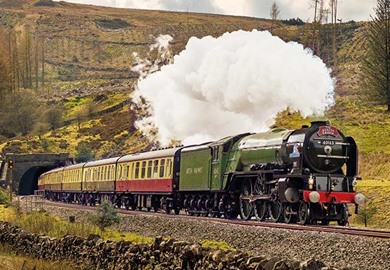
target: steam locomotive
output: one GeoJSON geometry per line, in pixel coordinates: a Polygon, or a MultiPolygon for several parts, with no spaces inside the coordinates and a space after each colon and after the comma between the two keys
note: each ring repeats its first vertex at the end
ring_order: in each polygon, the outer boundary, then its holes
{"type": "Polygon", "coordinates": [[[77,164],[52,170],[41,175],[38,181],[39,190],[44,190],[48,199],[65,201],[70,203],[89,204],[93,205],[107,199],[118,207],[159,211],[178,214],[183,210],[190,215],[196,215],[232,218],[240,217],[244,220],[255,219],[260,221],[267,220],[278,222],[309,224],[327,224],[331,221],[335,221],[340,225],[346,225],[349,217],[348,204],[355,204],[356,210],[365,200],[364,195],[356,192],[357,179],[358,151],[354,138],[344,136],[342,132],[327,122],[319,121],[295,130],[273,129],[265,133],[243,134],[227,137],[220,140],[197,145],[176,147],[77,164]]]}

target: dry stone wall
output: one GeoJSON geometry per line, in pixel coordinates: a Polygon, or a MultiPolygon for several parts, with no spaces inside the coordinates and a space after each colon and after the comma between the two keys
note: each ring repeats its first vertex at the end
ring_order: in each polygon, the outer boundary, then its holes
{"type": "Polygon", "coordinates": [[[8,244],[17,253],[41,259],[60,261],[71,261],[79,265],[83,265],[85,269],[186,269],[190,270],[197,269],[220,269],[287,270],[291,269],[302,270],[335,269],[326,267],[323,262],[316,260],[309,260],[304,262],[260,256],[251,256],[247,253],[239,251],[230,251],[205,248],[200,245],[183,241],[165,240],[157,236],[153,244],[134,244],[124,241],[104,241],[96,235],[92,235],[87,239],[75,236],[65,236],[61,238],[51,238],[46,236],[29,233],[7,222],[0,222],[0,244],[8,244]]]}

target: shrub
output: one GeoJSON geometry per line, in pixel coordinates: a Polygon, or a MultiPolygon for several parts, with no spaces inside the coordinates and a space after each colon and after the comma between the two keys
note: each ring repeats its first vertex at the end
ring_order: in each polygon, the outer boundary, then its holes
{"type": "Polygon", "coordinates": [[[359,213],[357,216],[358,219],[362,224],[363,222],[366,228],[368,224],[368,222],[377,212],[377,208],[374,203],[373,200],[369,199],[367,199],[364,205],[362,205],[359,209],[359,213]]]}
{"type": "Polygon", "coordinates": [[[4,205],[8,205],[9,203],[9,197],[5,189],[1,188],[0,189],[0,204],[4,205]]]}
{"type": "Polygon", "coordinates": [[[120,19],[102,19],[100,20],[96,20],[95,23],[99,26],[104,28],[113,29],[118,29],[125,28],[131,26],[128,22],[120,19]]]}
{"type": "Polygon", "coordinates": [[[118,212],[110,201],[106,200],[104,200],[98,207],[95,215],[91,215],[90,218],[90,222],[99,227],[101,231],[104,231],[106,227],[108,227],[116,223],[119,223],[120,219],[119,215],[118,217],[118,212]]]}
{"type": "Polygon", "coordinates": [[[89,148],[85,142],[82,142],[78,144],[76,148],[77,153],[75,159],[75,160],[77,163],[86,162],[92,160],[94,157],[94,155],[90,147],[89,148]]]}
{"type": "Polygon", "coordinates": [[[35,6],[54,6],[57,4],[51,0],[39,0],[35,2],[34,5],[35,6]]]}

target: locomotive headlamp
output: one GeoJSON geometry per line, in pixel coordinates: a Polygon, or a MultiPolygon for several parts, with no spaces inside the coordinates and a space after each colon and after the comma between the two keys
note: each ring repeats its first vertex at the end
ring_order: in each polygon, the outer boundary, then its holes
{"type": "Polygon", "coordinates": [[[318,203],[320,200],[320,194],[316,191],[312,191],[311,193],[310,191],[309,198],[310,202],[314,203],[318,203]]]}
{"type": "Polygon", "coordinates": [[[312,175],[311,174],[308,181],[309,189],[313,189],[314,181],[314,179],[312,175]]]}
{"type": "Polygon", "coordinates": [[[356,178],[354,178],[354,180],[352,182],[352,187],[354,191],[356,190],[357,182],[356,178]]]}
{"type": "Polygon", "coordinates": [[[352,186],[356,187],[355,186],[357,185],[357,182],[356,177],[352,182],[352,186]]]}
{"type": "Polygon", "coordinates": [[[357,205],[360,205],[365,203],[365,196],[363,194],[359,193],[358,192],[355,196],[354,200],[357,205]]]}

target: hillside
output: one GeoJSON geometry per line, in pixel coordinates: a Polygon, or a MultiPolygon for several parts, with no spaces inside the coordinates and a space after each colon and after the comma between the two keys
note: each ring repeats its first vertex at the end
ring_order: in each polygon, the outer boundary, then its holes
{"type": "Polygon", "coordinates": [[[140,59],[149,57],[150,47],[159,35],[171,35],[174,39],[171,45],[174,53],[179,53],[184,47],[190,36],[202,37],[208,35],[218,36],[228,31],[243,29],[268,29],[271,22],[264,20],[199,14],[107,8],[91,6],[83,6],[61,2],[57,3],[49,1],[13,1],[7,0],[0,2],[0,24],[4,29],[15,29],[20,37],[24,31],[30,32],[37,44],[37,51],[43,50],[44,54],[39,56],[44,65],[38,69],[45,75],[39,77],[38,87],[37,91],[42,102],[61,103],[66,108],[63,117],[65,126],[44,135],[40,141],[35,135],[9,140],[4,139],[3,152],[47,152],[70,151],[73,155],[79,145],[93,150],[95,156],[100,157],[142,150],[150,144],[133,128],[135,114],[130,109],[128,102],[139,74],[130,70],[138,63],[132,53],[137,53],[140,59]],[[95,117],[82,117],[87,119],[78,119],[79,110],[92,110],[95,117]],[[123,104],[114,113],[110,108],[123,104]],[[103,112],[107,110],[111,112],[102,116],[103,112]]]}
{"type": "MultiPolygon", "coordinates": [[[[134,144],[140,136],[133,127],[135,116],[127,103],[139,74],[130,69],[139,63],[133,54],[137,53],[140,58],[152,58],[156,55],[150,53],[150,47],[158,36],[167,34],[173,36],[172,47],[174,55],[183,50],[189,37],[219,36],[224,33],[241,29],[248,30],[256,29],[265,30],[272,28],[272,32],[287,41],[292,40],[310,46],[311,25],[295,26],[278,23],[275,28],[270,20],[216,15],[123,9],[79,5],[62,2],[23,0],[14,1],[4,0],[0,2],[0,24],[6,29],[15,29],[20,36],[25,31],[30,32],[36,42],[37,49],[42,50],[42,74],[39,78],[37,91],[43,102],[56,102],[64,105],[64,126],[44,136],[50,144],[42,149],[41,144],[32,133],[28,138],[14,138],[2,146],[4,152],[66,151],[75,152],[75,147],[82,142],[97,150],[95,156],[110,155],[109,149],[117,149],[112,152],[127,152],[146,147],[149,143],[134,144]],[[81,109],[90,110],[91,117],[80,119],[77,112],[81,109]],[[105,117],[111,120],[109,125],[105,117]],[[22,143],[27,139],[29,144],[22,143]]],[[[362,160],[366,161],[378,156],[383,160],[389,160],[390,148],[386,143],[389,119],[383,107],[373,106],[367,107],[360,95],[361,91],[359,83],[359,61],[364,55],[364,23],[349,22],[339,25],[338,52],[338,68],[335,73],[337,80],[336,103],[327,115],[333,123],[349,134],[355,137],[360,147],[362,160]]],[[[328,65],[332,65],[330,31],[329,26],[325,25],[321,31],[321,56],[328,65]]],[[[285,117],[284,121],[277,121],[276,125],[291,127],[299,127],[305,120],[285,117]]],[[[364,177],[378,177],[378,171],[364,162],[362,173],[364,177]]],[[[388,179],[389,168],[382,162],[382,168],[378,178],[388,179]]]]}
{"type": "MultiPolygon", "coordinates": [[[[0,4],[0,27],[7,32],[13,30],[20,36],[27,32],[31,34],[36,45],[36,51],[42,51],[37,59],[44,64],[37,66],[40,74],[35,91],[43,104],[61,104],[64,108],[61,127],[51,131],[40,134],[33,132],[27,135],[10,138],[0,137],[0,149],[4,152],[24,153],[29,152],[69,152],[73,155],[84,153],[100,158],[149,149],[153,143],[148,141],[134,126],[134,121],[143,112],[131,110],[131,94],[139,75],[131,69],[138,64],[136,54],[141,58],[147,58],[151,61],[155,61],[156,52],[150,52],[150,47],[159,35],[169,35],[173,37],[171,44],[174,55],[183,50],[189,37],[219,36],[224,33],[242,29],[249,31],[253,29],[267,30],[287,41],[297,41],[308,47],[312,46],[313,26],[309,24],[297,25],[288,25],[279,21],[274,25],[270,20],[251,18],[188,13],[107,8],[72,4],[47,0],[2,0],[0,4]]],[[[378,202],[380,213],[387,211],[385,190],[389,189],[390,169],[390,147],[388,143],[390,124],[390,118],[385,107],[368,103],[362,95],[360,66],[365,52],[365,24],[352,22],[338,24],[337,59],[338,68],[333,71],[336,78],[336,104],[327,112],[326,117],[346,134],[354,137],[359,145],[360,153],[360,175],[366,180],[375,180],[359,185],[359,189],[378,202]]],[[[333,66],[331,31],[330,25],[325,25],[321,28],[319,54],[329,67],[333,66]]],[[[274,126],[296,128],[308,123],[311,119],[303,119],[295,113],[282,112],[275,120],[274,126]]],[[[389,226],[388,218],[383,219],[378,216],[375,223],[385,226],[389,226]]]]}

